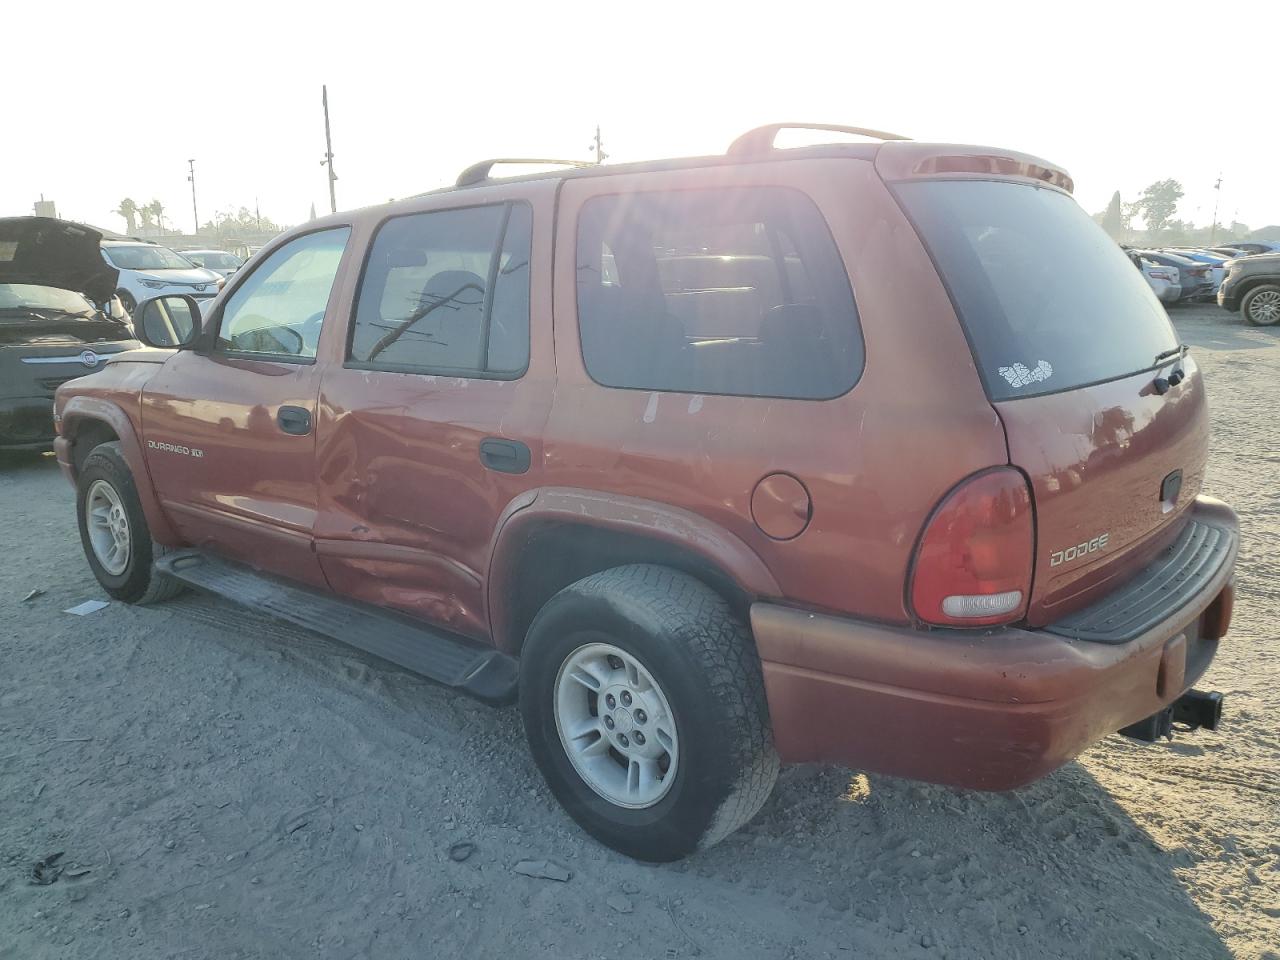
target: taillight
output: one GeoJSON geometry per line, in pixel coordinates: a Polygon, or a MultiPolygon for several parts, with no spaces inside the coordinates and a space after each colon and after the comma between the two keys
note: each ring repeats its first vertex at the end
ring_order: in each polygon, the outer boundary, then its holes
{"type": "Polygon", "coordinates": [[[1034,538],[1031,496],[1023,475],[1011,467],[1002,467],[974,475],[952,490],[941,502],[925,525],[916,552],[910,588],[911,607],[921,620],[940,626],[984,626],[1012,622],[1025,616],[1032,580],[1034,538]]]}

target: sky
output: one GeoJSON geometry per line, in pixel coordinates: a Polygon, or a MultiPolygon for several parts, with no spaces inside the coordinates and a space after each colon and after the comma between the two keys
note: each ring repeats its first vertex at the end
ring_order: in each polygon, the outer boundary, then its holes
{"type": "Polygon", "coordinates": [[[1280,128],[1266,119],[1275,111],[1280,2],[1265,0],[1012,4],[902,2],[645,2],[440,4],[399,2],[129,3],[10,3],[4,13],[6,44],[5,136],[0,136],[0,215],[30,215],[35,199],[54,199],[60,216],[122,231],[125,221],[113,212],[122,198],[164,203],[167,223],[190,232],[193,216],[187,159],[194,158],[200,220],[246,205],[285,225],[328,210],[320,84],[328,83],[339,209],[369,205],[447,185],[472,161],[493,156],[587,158],[597,122],[612,162],[721,152],[740,132],[781,119],[843,123],[894,131],[921,140],[986,144],[1029,152],[1064,166],[1075,179],[1077,198],[1090,213],[1104,209],[1115,189],[1129,202],[1153,181],[1173,177],[1185,186],[1177,216],[1199,224],[1235,219],[1257,227],[1280,222],[1280,128]]]}

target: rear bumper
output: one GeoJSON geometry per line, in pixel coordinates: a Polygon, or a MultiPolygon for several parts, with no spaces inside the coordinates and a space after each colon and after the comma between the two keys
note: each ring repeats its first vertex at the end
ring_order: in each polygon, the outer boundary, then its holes
{"type": "Polygon", "coordinates": [[[1124,644],[1071,639],[1040,630],[1006,629],[987,633],[901,628],[835,618],[765,603],[752,605],[751,622],[762,661],[777,750],[784,762],[837,762],[883,773],[968,788],[999,790],[1022,786],[1065,764],[1096,740],[1163,709],[1194,684],[1208,666],[1230,621],[1237,534],[1234,514],[1224,505],[1207,501],[1192,508],[1198,519],[1229,529],[1233,542],[1228,555],[1201,589],[1163,620],[1124,644]]]}

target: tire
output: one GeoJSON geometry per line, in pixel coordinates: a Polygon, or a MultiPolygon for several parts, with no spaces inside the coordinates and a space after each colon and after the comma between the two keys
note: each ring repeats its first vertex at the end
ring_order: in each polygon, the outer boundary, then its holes
{"type": "Polygon", "coordinates": [[[1241,312],[1248,323],[1259,326],[1273,326],[1280,322],[1280,284],[1265,284],[1250,289],[1241,302],[1241,312]]]}
{"type": "Polygon", "coordinates": [[[563,589],[542,608],[530,627],[520,663],[520,705],[532,754],[552,791],[569,815],[601,843],[638,860],[666,863],[715,844],[752,819],[770,795],[778,773],[760,663],[751,634],[722,597],[695,578],[662,566],[630,565],[594,574],[563,589]],[[666,764],[636,756],[645,751],[666,752],[666,764]],[[589,759],[570,760],[568,743],[589,745],[577,755],[589,759]],[[626,741],[624,725],[632,732],[625,756],[618,737],[626,741]],[[604,702],[618,690],[617,711],[604,702]],[[597,728],[579,737],[579,726],[597,728]],[[591,763],[591,775],[579,770],[591,763]]]}
{"type": "Polygon", "coordinates": [[[122,289],[117,291],[117,295],[121,302],[121,304],[131,318],[137,306],[137,300],[127,291],[122,289]]]}
{"type": "MultiPolygon", "coordinates": [[[[183,591],[183,584],[155,570],[154,561],[170,550],[152,541],[133,478],[117,442],[113,441],[96,446],[87,456],[77,482],[77,514],[82,545],[90,567],[99,583],[112,598],[133,604],[144,605],[168,599],[183,591]],[[122,555],[106,556],[100,547],[95,548],[94,538],[101,535],[90,530],[90,512],[96,509],[100,513],[104,508],[115,514],[113,519],[119,529],[123,527],[127,544],[122,555]]],[[[105,538],[120,543],[109,531],[105,538]]]]}

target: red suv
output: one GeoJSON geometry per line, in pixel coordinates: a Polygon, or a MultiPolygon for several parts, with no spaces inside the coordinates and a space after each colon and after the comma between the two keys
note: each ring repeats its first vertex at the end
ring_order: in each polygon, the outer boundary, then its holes
{"type": "Polygon", "coordinates": [[[604,843],[642,859],[669,860],[716,842],[752,817],[770,793],[780,762],[827,761],[969,788],[1011,789],[1046,774],[1118,729],[1152,741],[1179,722],[1215,728],[1221,697],[1193,690],[1229,624],[1238,533],[1232,510],[1201,495],[1209,426],[1201,373],[1141,276],[1071,197],[1072,180],[1050,162],[1008,151],[901,140],[774,149],[778,125],[747,133],[724,155],[496,179],[479,163],[448,190],[311,222],[278,238],[235,275],[209,309],[173,295],[139,305],[138,335],[150,345],[58,390],[59,462],[76,487],[86,558],[111,596],[142,604],[193,584],[315,629],[492,702],[519,700],[534,758],[568,813],[604,843]]]}

